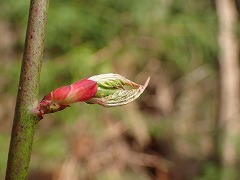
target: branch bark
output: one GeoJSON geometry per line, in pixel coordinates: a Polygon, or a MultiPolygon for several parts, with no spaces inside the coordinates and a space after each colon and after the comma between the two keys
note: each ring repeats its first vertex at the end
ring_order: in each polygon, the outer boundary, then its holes
{"type": "Polygon", "coordinates": [[[22,65],[18,92],[14,118],[12,130],[11,140],[9,149],[7,169],[6,172],[6,179],[17,180],[23,179],[27,179],[32,147],[33,140],[36,127],[39,118],[31,113],[31,109],[36,106],[38,101],[39,87],[40,74],[41,64],[44,46],[46,24],[47,22],[47,15],[49,0],[31,0],[29,14],[27,32],[26,31],[25,47],[22,61],[22,65]]]}
{"type": "MultiPolygon", "coordinates": [[[[239,51],[238,38],[236,34],[237,20],[238,16],[236,6],[234,0],[216,0],[217,9],[219,22],[219,44],[220,52],[219,59],[221,80],[221,84],[220,111],[219,115],[221,128],[223,131],[223,135],[221,138],[221,142],[223,142],[222,149],[222,153],[221,157],[222,163],[224,169],[232,170],[236,168],[237,159],[237,143],[238,135],[240,131],[239,112],[240,103],[239,100],[239,94],[240,90],[239,85],[239,56],[238,58],[239,51]]],[[[226,177],[222,179],[229,179],[229,177],[226,177]]]]}

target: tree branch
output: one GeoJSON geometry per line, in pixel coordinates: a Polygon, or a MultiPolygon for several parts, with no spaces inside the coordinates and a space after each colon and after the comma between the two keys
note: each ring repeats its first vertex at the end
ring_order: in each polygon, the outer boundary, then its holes
{"type": "Polygon", "coordinates": [[[32,114],[31,109],[37,105],[39,90],[39,86],[41,63],[44,46],[46,24],[47,20],[47,16],[48,6],[49,0],[31,0],[29,14],[28,24],[25,42],[25,46],[23,58],[18,92],[14,118],[10,145],[8,157],[8,161],[6,175],[6,179],[16,180],[23,179],[27,179],[31,153],[33,140],[35,132],[37,122],[40,121],[38,117],[32,114]]]}

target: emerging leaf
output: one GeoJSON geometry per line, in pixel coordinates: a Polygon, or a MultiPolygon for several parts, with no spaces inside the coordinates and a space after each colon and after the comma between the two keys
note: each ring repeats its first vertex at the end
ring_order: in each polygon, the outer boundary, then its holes
{"type": "Polygon", "coordinates": [[[63,110],[71,104],[78,102],[86,102],[90,104],[97,104],[101,105],[105,107],[111,107],[124,105],[130,103],[141,95],[149,83],[150,77],[146,80],[145,85],[140,85],[133,82],[118,74],[108,73],[110,74],[102,74],[83,79],[76,82],[70,85],[61,87],[53,91],[46,95],[38,105],[36,109],[33,110],[33,112],[42,118],[44,114],[53,113],[57,111],[63,110]]]}
{"type": "Polygon", "coordinates": [[[114,74],[110,73],[108,74],[98,75],[90,77],[89,79],[97,82],[98,88],[98,90],[95,96],[87,101],[87,103],[96,104],[98,104],[107,107],[119,106],[127,104],[138,98],[143,92],[149,83],[150,78],[149,76],[144,85],[140,85],[133,82],[118,74],[114,74]]]}

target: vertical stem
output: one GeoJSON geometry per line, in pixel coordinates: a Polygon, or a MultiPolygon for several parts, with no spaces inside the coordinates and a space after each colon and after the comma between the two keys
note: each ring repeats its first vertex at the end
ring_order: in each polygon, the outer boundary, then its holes
{"type": "Polygon", "coordinates": [[[8,161],[6,175],[6,179],[17,180],[27,179],[31,153],[33,140],[37,123],[39,120],[39,118],[31,113],[31,109],[35,106],[38,100],[39,86],[41,64],[44,46],[46,24],[47,20],[47,16],[48,6],[49,0],[31,0],[29,14],[28,24],[25,42],[25,47],[22,61],[22,65],[18,92],[14,118],[10,145],[8,157],[8,161]]]}

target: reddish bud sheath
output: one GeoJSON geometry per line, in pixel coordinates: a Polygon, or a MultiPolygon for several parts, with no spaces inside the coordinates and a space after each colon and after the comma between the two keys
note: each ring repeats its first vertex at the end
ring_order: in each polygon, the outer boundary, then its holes
{"type": "Polygon", "coordinates": [[[44,114],[52,113],[58,111],[62,110],[69,106],[71,104],[78,102],[86,101],[93,97],[96,94],[97,90],[97,82],[87,79],[82,79],[70,85],[61,87],[58,88],[46,95],[39,104],[37,108],[37,114],[42,118],[44,114]]]}
{"type": "Polygon", "coordinates": [[[97,83],[94,81],[86,79],[85,79],[77,81],[77,82],[67,86],[65,86],[58,88],[47,95],[42,100],[54,102],[59,104],[60,105],[68,105],[73,103],[85,101],[91,98],[96,94],[97,90],[97,83]]]}

